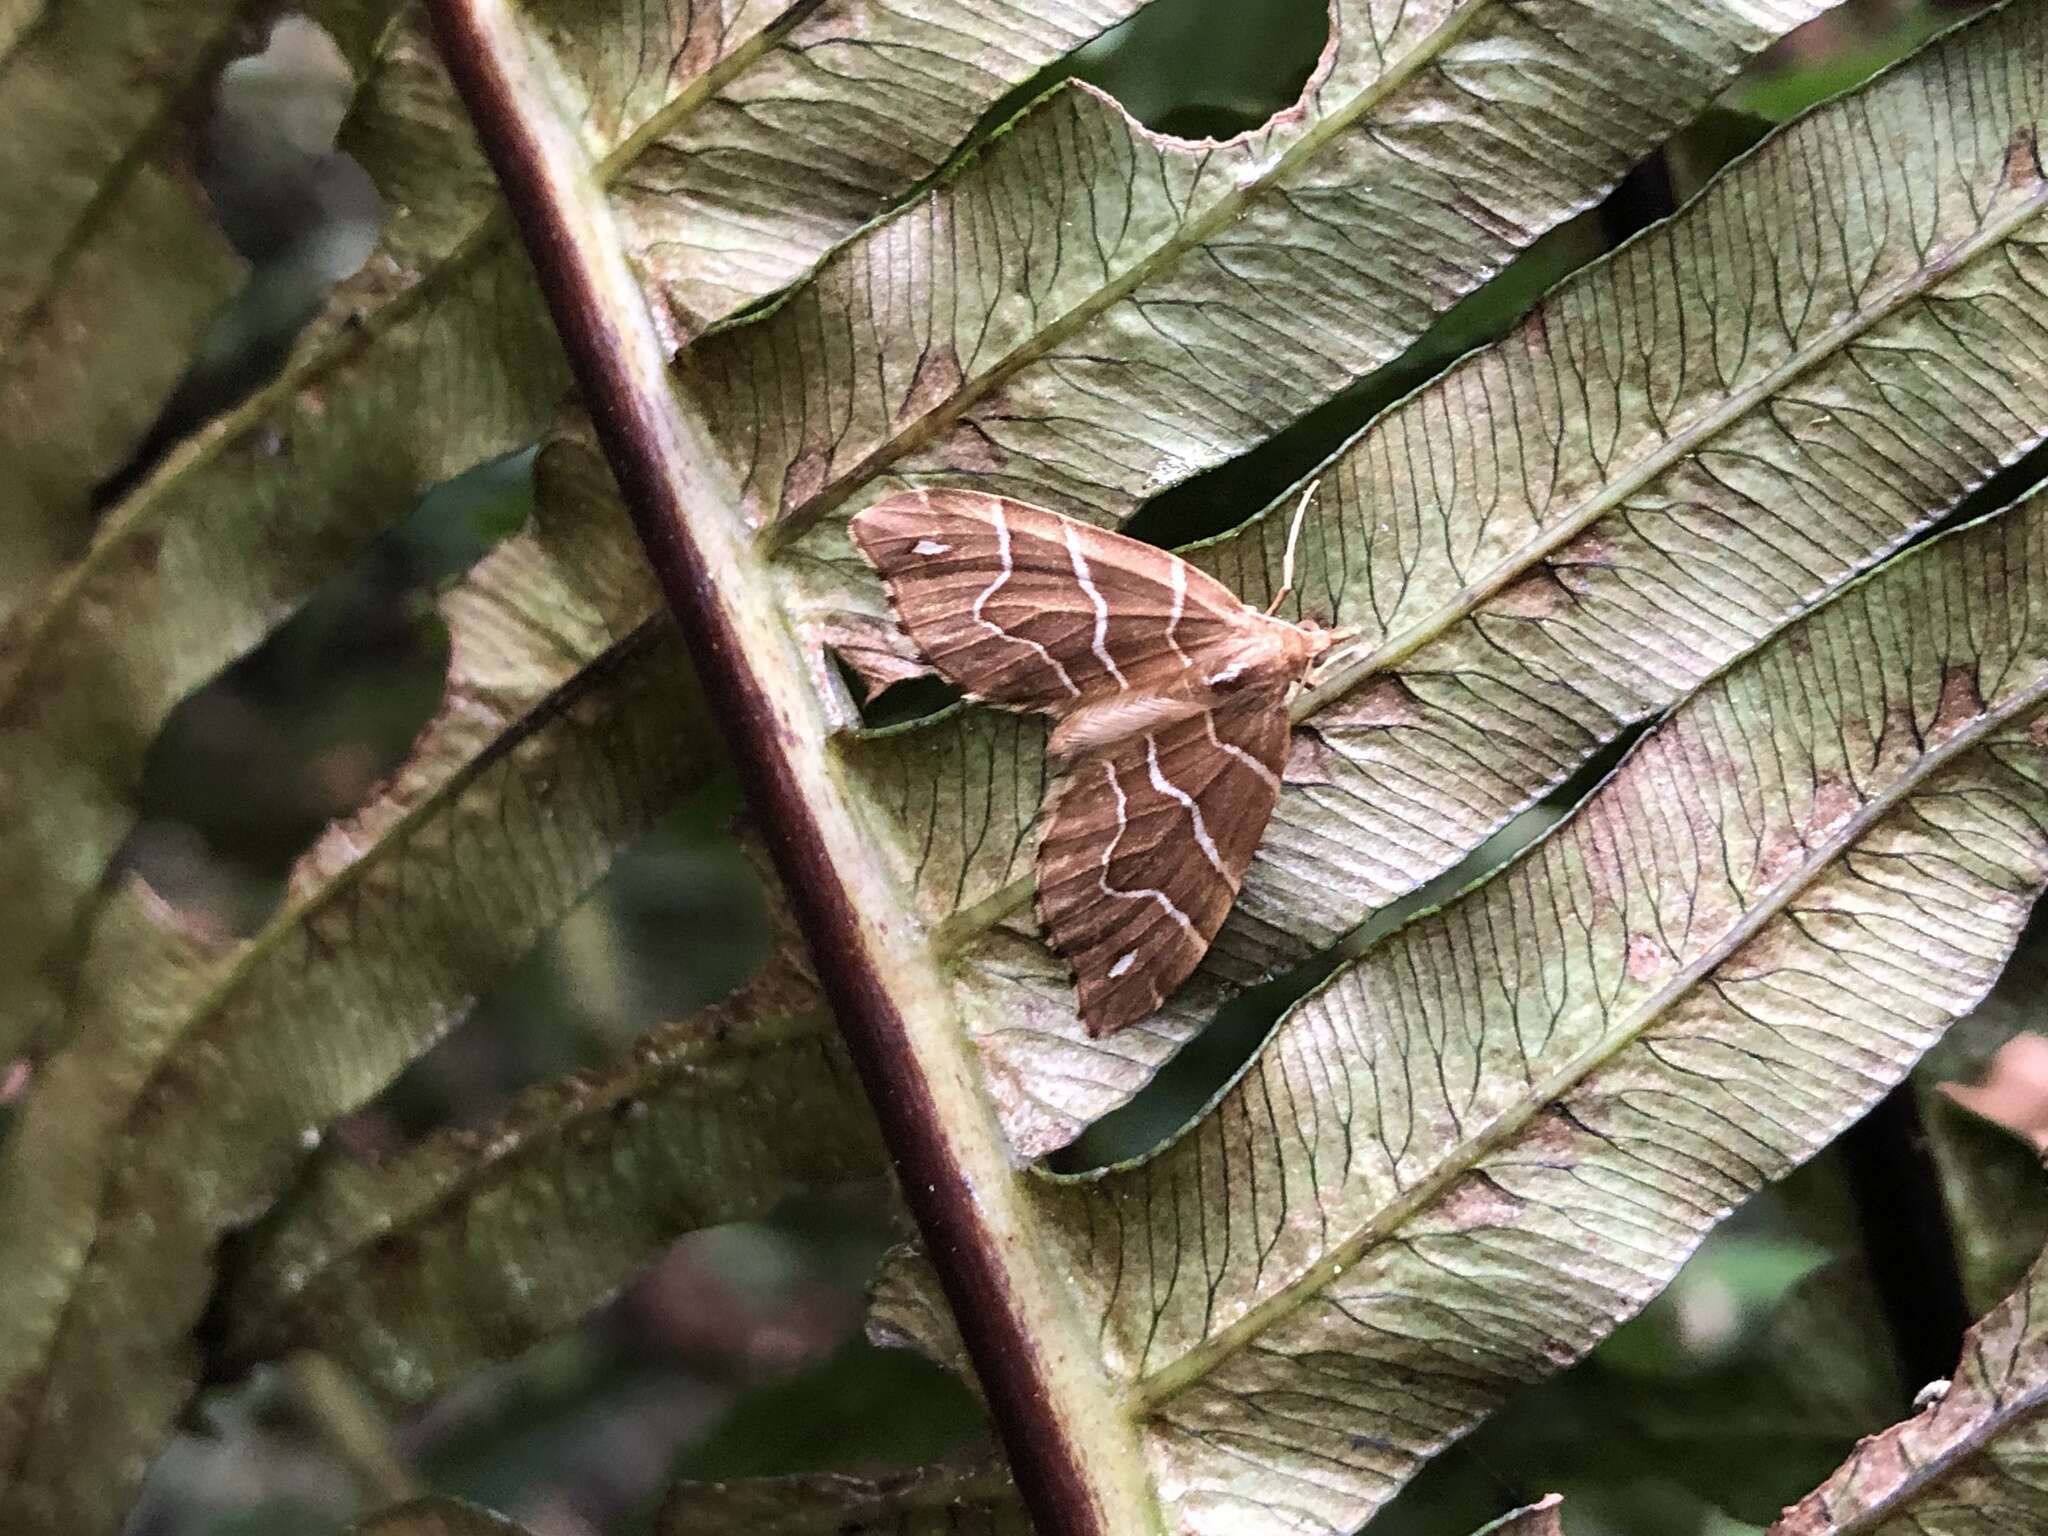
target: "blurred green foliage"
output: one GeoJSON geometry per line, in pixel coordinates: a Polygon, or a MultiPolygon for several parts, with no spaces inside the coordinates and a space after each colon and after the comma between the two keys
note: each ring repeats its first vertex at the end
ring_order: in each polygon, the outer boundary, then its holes
{"type": "MultiPolygon", "coordinates": [[[[553,1533],[636,1531],[668,1479],[822,1469],[870,1470],[960,1449],[984,1436],[972,1395],[930,1364],[859,1340],[860,1291],[896,1223],[880,1190],[806,1202],[774,1222],[690,1238],[589,1324],[388,1430],[427,1486],[487,1502],[553,1533]]],[[[1900,1379],[1837,1152],[1767,1194],[1711,1238],[1663,1298],[1580,1366],[1543,1386],[1433,1464],[1374,1526],[1386,1536],[1454,1536],[1555,1488],[1578,1535],[1701,1536],[1759,1526],[1831,1468],[1857,1437],[1899,1417],[1919,1383],[1900,1379]]],[[[361,803],[436,708],[447,639],[432,616],[431,594],[524,520],[531,505],[530,459],[518,455],[446,485],[272,640],[180,710],[151,757],[146,822],[123,857],[184,906],[246,933],[278,898],[285,873],[326,821],[361,803]]],[[[392,1147],[436,1123],[483,1123],[522,1085],[615,1057],[644,1028],[724,995],[759,961],[768,937],[759,881],[730,830],[738,795],[728,782],[678,810],[445,1042],[346,1130],[353,1147],[392,1147]]],[[[1498,335],[1559,279],[1670,209],[1768,126],[1858,82],[1963,13],[1933,0],[1862,0],[1778,50],[1610,202],[1559,229],[1442,320],[1410,355],[1250,454],[1156,500],[1133,530],[1173,545],[1222,531],[1311,467],[1374,414],[1462,353],[1498,335]]],[[[1322,0],[1161,0],[1071,63],[1160,132],[1219,137],[1253,127],[1294,100],[1328,37],[1322,0]]],[[[153,1476],[136,1536],[292,1536],[338,1529],[364,1499],[360,1479],[284,1376],[271,1373],[216,1397],[153,1476]]],[[[1204,1040],[1070,1154],[1077,1167],[1133,1155],[1166,1135],[1236,1070],[1284,1007],[1318,978],[1314,966],[1238,999],[1204,1040]]],[[[2048,1221],[2039,1161],[2003,1135],[1948,1109],[1932,1120],[1962,1205],[2034,1250],[2048,1221]]],[[[305,310],[262,301],[281,279],[264,268],[206,364],[244,385],[305,310]]],[[[2038,995],[2003,1012],[1932,1069],[1966,1075],[2014,1028],[2048,1026],[2038,995]]],[[[1585,786],[1578,784],[1413,904],[1439,900],[1512,852],[1585,786]]],[[[2007,1248],[1966,1242],[1979,1304],[2012,1262],[2007,1248]]],[[[929,696],[896,697],[896,710],[928,710],[929,696]]],[[[195,399],[229,386],[199,379],[195,399]]]]}

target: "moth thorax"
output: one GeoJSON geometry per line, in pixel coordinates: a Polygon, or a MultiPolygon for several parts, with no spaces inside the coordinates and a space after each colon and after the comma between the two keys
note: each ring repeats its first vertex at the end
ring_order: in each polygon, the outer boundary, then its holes
{"type": "Polygon", "coordinates": [[[1328,633],[1316,627],[1271,619],[1248,628],[1237,642],[1201,679],[1208,688],[1219,694],[1286,684],[1299,679],[1330,644],[1328,633]]]}

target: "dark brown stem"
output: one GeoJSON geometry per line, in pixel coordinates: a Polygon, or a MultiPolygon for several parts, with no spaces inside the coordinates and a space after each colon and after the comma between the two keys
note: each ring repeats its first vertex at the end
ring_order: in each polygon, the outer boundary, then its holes
{"type": "Polygon", "coordinates": [[[638,289],[578,149],[552,106],[504,0],[429,0],[441,49],[505,194],[628,510],[724,728],[748,795],[874,1109],[909,1206],[945,1290],[1027,1505],[1046,1536],[1126,1536],[1158,1527],[1127,1418],[1113,1402],[1060,1281],[1047,1267],[1029,1191],[1009,1165],[925,936],[896,893],[879,891],[857,817],[841,791],[823,722],[775,603],[766,567],[734,510],[690,401],[677,396],[638,289]]]}

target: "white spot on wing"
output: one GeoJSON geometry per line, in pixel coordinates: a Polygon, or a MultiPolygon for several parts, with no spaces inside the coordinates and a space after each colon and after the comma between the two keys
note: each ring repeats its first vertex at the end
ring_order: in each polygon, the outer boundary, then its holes
{"type": "Polygon", "coordinates": [[[1128,972],[1136,961],[1137,956],[1135,951],[1129,951],[1120,956],[1114,964],[1108,970],[1107,974],[1110,979],[1120,978],[1128,972]]]}
{"type": "Polygon", "coordinates": [[[1228,877],[1218,850],[1206,828],[1198,803],[1162,774],[1159,764],[1155,738],[1148,736],[1145,740],[1150,781],[1155,790],[1181,803],[1190,816],[1196,842],[1217,872],[1228,877]]]}
{"type": "Polygon", "coordinates": [[[951,546],[931,539],[922,539],[913,546],[912,552],[917,555],[926,557],[946,554],[951,551],[951,546]]]}

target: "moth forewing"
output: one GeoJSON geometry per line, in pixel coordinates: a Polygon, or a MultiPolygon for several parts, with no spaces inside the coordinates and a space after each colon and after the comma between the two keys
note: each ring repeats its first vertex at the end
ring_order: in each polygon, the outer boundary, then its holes
{"type": "Polygon", "coordinates": [[[1288,738],[1287,702],[1332,638],[1326,631],[1273,618],[1245,604],[1219,582],[1167,551],[1007,498],[959,490],[920,490],[888,497],[852,519],[854,543],[882,577],[902,625],[932,668],[977,699],[1055,717],[1050,750],[1065,765],[1049,794],[1037,864],[1037,910],[1050,945],[1074,968],[1081,1016],[1091,1033],[1102,1034],[1146,1017],[1193,971],[1221,926],[1276,802],[1288,738]]]}

